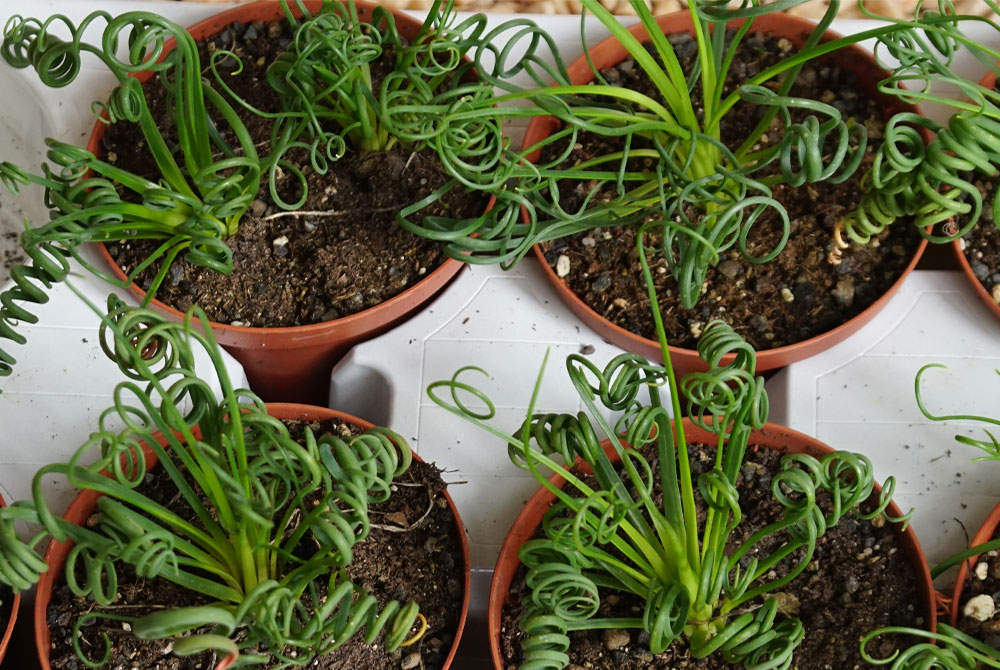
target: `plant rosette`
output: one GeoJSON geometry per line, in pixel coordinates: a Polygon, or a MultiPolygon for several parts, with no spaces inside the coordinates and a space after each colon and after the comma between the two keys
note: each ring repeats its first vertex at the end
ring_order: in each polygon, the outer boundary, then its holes
{"type": "MultiPolygon", "coordinates": [[[[555,499],[554,493],[542,486],[527,502],[511,528],[502,547],[496,565],[490,591],[488,617],[488,630],[491,655],[496,670],[504,670],[510,667],[510,659],[504,659],[501,644],[503,613],[516,575],[521,566],[518,551],[521,545],[535,537],[544,516],[555,499]]],[[[921,604],[928,630],[935,631],[937,622],[935,593],[927,561],[916,536],[911,527],[899,531],[899,525],[894,525],[907,561],[912,568],[922,599],[921,604]]],[[[775,424],[766,424],[763,429],[751,432],[749,444],[791,454],[807,454],[818,458],[834,452],[830,447],[802,433],[775,424]]],[[[712,444],[718,439],[716,435],[696,426],[688,419],[684,419],[684,430],[690,442],[712,444]]],[[[886,515],[898,518],[902,516],[895,503],[890,503],[886,510],[886,515]]],[[[566,482],[558,475],[554,475],[548,480],[561,489],[566,482]]],[[[882,489],[876,484],[869,502],[878,501],[882,489]]],[[[604,445],[612,460],[617,461],[617,456],[606,441],[604,445]]],[[[857,643],[853,640],[844,643],[857,643]]]]}
{"type": "MultiPolygon", "coordinates": [[[[758,372],[772,370],[812,356],[844,340],[870,321],[887,303],[916,265],[926,246],[926,240],[920,240],[912,257],[902,270],[901,274],[883,294],[862,311],[838,327],[802,341],[757,352],[758,372]]],[[[596,332],[621,348],[659,361],[660,349],[657,341],[630,332],[599,313],[581,299],[557,273],[545,256],[545,251],[538,244],[534,248],[536,257],[554,288],[570,309],[596,332]]],[[[914,106],[905,104],[895,97],[878,92],[877,83],[889,74],[878,67],[872,55],[855,44],[837,52],[839,66],[856,77],[862,90],[877,101],[887,120],[893,113],[917,110],[914,106]]],[[[801,48],[806,38],[815,28],[815,23],[794,16],[772,13],[757,17],[750,32],[787,40],[796,48],[801,48]]],[[[616,37],[612,36],[588,50],[589,57],[598,72],[613,67],[631,57],[616,37]]],[[[671,359],[679,374],[706,368],[695,350],[671,345],[671,359]]],[[[692,18],[688,12],[676,12],[655,19],[665,34],[693,33],[692,18]]],[[[534,118],[526,131],[524,146],[531,146],[552,134],[560,125],[553,117],[534,118]]],[[[587,57],[581,57],[568,68],[573,84],[587,84],[595,78],[587,57]]],[[[651,40],[644,26],[637,24],[628,30],[640,41],[647,44],[651,40]]],[[[841,37],[833,31],[827,31],[821,41],[827,42],[841,37]]],[[[730,28],[742,25],[742,19],[729,22],[730,28]]]]}
{"type": "MultiPolygon", "coordinates": [[[[36,593],[34,614],[36,647],[42,670],[50,670],[50,651],[52,645],[48,620],[48,610],[57,576],[61,576],[68,555],[73,546],[73,542],[51,542],[45,553],[45,559],[49,566],[48,571],[39,580],[36,593]]],[[[464,575],[463,594],[457,605],[460,609],[457,628],[454,632],[454,638],[446,654],[442,670],[447,670],[451,665],[459,646],[468,612],[470,593],[470,564],[468,544],[464,526],[452,499],[445,489],[442,494],[452,515],[461,547],[460,561],[464,575]]],[[[271,403],[267,405],[269,415],[278,419],[308,422],[320,422],[336,420],[363,430],[373,428],[372,424],[356,417],[327,408],[288,403],[271,403]]],[[[78,495],[68,508],[63,518],[72,523],[84,525],[95,511],[100,494],[91,489],[78,495]]],[[[143,449],[150,468],[157,464],[156,454],[147,447],[143,449]]],[[[216,665],[216,670],[225,670],[232,664],[232,660],[224,659],[216,665]]],[[[13,624],[12,617],[0,650],[5,649],[13,624]]],[[[418,455],[413,454],[414,461],[422,462],[418,455]]],[[[18,600],[14,600],[15,613],[18,600]]]]}
{"type": "MultiPolygon", "coordinates": [[[[307,325],[287,327],[242,327],[213,321],[212,326],[218,340],[244,367],[252,389],[265,400],[325,403],[329,384],[329,373],[333,366],[353,345],[376,336],[398,325],[425,307],[462,269],[463,263],[446,257],[437,268],[431,269],[417,282],[394,296],[359,312],[328,321],[307,325]]],[[[187,29],[195,40],[211,39],[236,21],[248,25],[255,21],[272,22],[285,18],[283,7],[275,0],[261,1],[236,7],[199,22],[187,29]]],[[[402,12],[392,11],[400,36],[413,40],[423,23],[402,12]]],[[[105,151],[102,143],[108,128],[106,123],[97,121],[87,146],[88,150],[99,156],[105,151]]],[[[127,281],[127,275],[110,254],[104,244],[99,244],[98,249],[118,279],[127,281]]],[[[183,320],[183,312],[154,298],[149,304],[178,321],[183,320]]],[[[356,4],[360,21],[370,21],[375,5],[358,0],[356,4]]],[[[304,0],[305,9],[315,13],[322,5],[321,0],[304,0]]],[[[147,292],[133,282],[128,290],[142,301],[147,292]]],[[[152,77],[153,72],[142,72],[135,75],[143,84],[152,77]]],[[[166,53],[175,46],[171,39],[163,46],[166,53]]],[[[301,9],[291,2],[292,12],[301,17],[301,9]]]]}
{"type": "MultiPolygon", "coordinates": [[[[13,634],[19,608],[21,598],[19,593],[15,593],[11,599],[9,608],[2,609],[9,609],[6,619],[0,622],[3,626],[3,634],[0,640],[0,662],[2,662],[5,656],[13,634]]],[[[6,501],[0,496],[0,507],[6,507],[6,501]]]]}

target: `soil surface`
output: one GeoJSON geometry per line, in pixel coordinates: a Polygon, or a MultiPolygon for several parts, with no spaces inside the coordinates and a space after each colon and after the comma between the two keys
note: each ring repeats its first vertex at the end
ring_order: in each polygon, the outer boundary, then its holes
{"type": "MultiPolygon", "coordinates": [[[[750,264],[735,247],[724,253],[718,264],[710,269],[698,304],[691,310],[681,308],[676,284],[662,256],[650,258],[669,343],[693,350],[705,325],[712,319],[724,319],[758,350],[784,346],[816,336],[852,318],[873,303],[898,279],[919,245],[919,235],[907,221],[899,221],[867,246],[851,245],[845,250],[835,250],[833,228],[860,200],[859,181],[883,136],[882,108],[860,90],[854,76],[830,59],[806,64],[790,94],[828,102],[867,127],[869,140],[865,163],[853,177],[840,184],[808,184],[798,188],[778,185],[773,195],[786,208],[791,224],[791,236],[782,254],[767,264],[750,264]]],[[[649,301],[635,248],[635,232],[629,227],[588,231],[544,246],[546,261],[554,268],[569,261],[568,285],[590,308],[619,326],[647,338],[656,339],[649,301]]],[[[789,42],[752,34],[742,43],[726,84],[727,91],[795,51],[789,42]]],[[[762,108],[742,103],[726,116],[721,129],[723,142],[736,148],[761,119],[762,108]]],[[[754,225],[748,239],[748,249],[755,257],[767,254],[781,237],[780,219],[769,211],[754,225]]],[[[660,98],[641,69],[630,60],[601,73],[609,82],[660,98]]],[[[608,138],[586,137],[575,146],[569,163],[619,149],[608,138]]],[[[670,37],[687,72],[696,55],[695,43],[687,35],[670,37]]],[[[568,182],[560,193],[567,208],[577,207],[588,190],[568,182]]],[[[772,144],[781,137],[782,126],[774,122],[766,134],[772,144]]],[[[691,97],[701,100],[700,83],[691,97]]],[[[793,113],[794,121],[805,115],[793,113]]]]}
{"type": "MultiPolygon", "coordinates": [[[[347,577],[383,604],[390,599],[417,602],[428,623],[428,630],[419,642],[388,654],[379,640],[369,646],[357,635],[334,652],[315,660],[309,667],[324,670],[396,670],[406,663],[414,663],[413,668],[441,669],[451,648],[458,625],[464,589],[464,569],[459,532],[443,493],[446,487],[436,466],[414,461],[410,469],[394,483],[392,498],[369,508],[373,525],[369,537],[355,545],[353,561],[346,569],[347,577]],[[375,525],[394,528],[388,531],[375,525]]],[[[120,567],[118,598],[109,608],[97,608],[92,601],[74,596],[63,582],[55,586],[48,612],[52,643],[50,659],[53,670],[85,670],[85,665],[76,657],[71,640],[73,625],[81,614],[94,610],[134,616],[169,607],[208,604],[210,600],[162,579],[148,581],[137,577],[131,569],[120,567]]],[[[204,670],[213,668],[218,660],[213,652],[180,659],[170,653],[170,640],[140,641],[122,628],[122,623],[99,621],[82,629],[81,646],[94,657],[103,649],[100,635],[107,632],[112,642],[111,656],[105,667],[150,670],[204,670]]],[[[138,489],[153,500],[170,505],[174,511],[191,519],[194,515],[186,504],[178,505],[179,493],[164,471],[157,468],[138,489]]],[[[329,432],[351,434],[352,428],[335,421],[309,424],[317,436],[329,432]]],[[[293,435],[304,433],[301,422],[287,422],[293,435]]],[[[253,667],[270,668],[278,664],[253,667]]]]}
{"type": "MultiPolygon", "coordinates": [[[[986,596],[996,603],[1000,601],[1000,550],[992,550],[979,557],[970,570],[961,597],[957,627],[972,636],[995,648],[1000,648],[1000,610],[991,616],[971,616],[966,614],[966,608],[970,600],[975,597],[986,596]]],[[[993,539],[999,536],[995,533],[993,539]]]]}
{"type": "MultiPolygon", "coordinates": [[[[804,626],[806,636],[795,652],[793,667],[802,670],[846,670],[869,667],[860,657],[858,643],[865,634],[881,626],[922,626],[925,607],[921,600],[915,573],[906,558],[893,526],[880,518],[868,522],[847,515],[819,540],[812,560],[801,575],[783,588],[778,599],[786,613],[796,612],[804,626]]],[[[703,659],[692,659],[686,645],[680,640],[658,656],[650,653],[647,632],[636,630],[618,632],[592,631],[571,633],[571,668],[594,670],[718,670],[743,667],[725,663],[718,653],[703,659]]],[[[770,489],[773,474],[779,470],[780,454],[769,448],[749,450],[737,486],[744,516],[726,550],[730,551],[758,529],[781,518],[784,509],[774,499],[770,489]]],[[[516,623],[521,612],[520,595],[524,589],[522,568],[515,580],[505,607],[500,644],[507,669],[516,668],[521,656],[521,634],[516,623]]],[[[643,600],[631,595],[602,590],[600,616],[629,617],[642,616],[643,600]]],[[[690,445],[693,477],[714,467],[714,446],[690,445]]],[[[898,641],[885,637],[868,650],[881,657],[891,653],[898,641]]],[[[793,563],[787,560],[775,566],[777,576],[785,574],[793,563]]],[[[644,453],[656,473],[656,455],[647,448],[644,453]]],[[[698,495],[699,522],[704,522],[705,510],[698,495]]],[[[764,547],[756,555],[762,557],[771,547],[764,547]]]]}
{"type": "MultiPolygon", "coordinates": [[[[963,251],[974,274],[986,290],[990,292],[996,302],[1000,303],[1000,230],[994,221],[992,205],[996,190],[996,182],[992,180],[982,180],[973,182],[983,195],[983,207],[981,219],[962,239],[963,251]]],[[[958,224],[963,224],[959,219],[958,224]]]]}
{"type": "MultiPolygon", "coordinates": [[[[440,244],[410,234],[395,224],[397,211],[421,199],[448,181],[433,151],[411,152],[398,145],[386,152],[350,151],[322,175],[310,169],[305,151],[295,149],[284,156],[302,169],[308,180],[309,200],[293,214],[275,206],[265,178],[252,208],[242,218],[238,232],[226,241],[233,252],[234,273],[225,276],[178,258],[155,297],[183,311],[195,303],[204,308],[213,321],[239,326],[278,327],[305,325],[340,318],[377,305],[418,282],[445,260],[440,244]]],[[[258,23],[230,25],[213,40],[199,44],[203,64],[207,69],[209,52],[228,48],[241,56],[243,68],[239,74],[231,74],[235,61],[220,60],[218,68],[237,95],[269,113],[279,109],[278,97],[265,81],[265,70],[292,37],[286,22],[258,23]]],[[[140,175],[157,179],[155,164],[137,124],[118,123],[109,127],[104,143],[107,160],[140,175]]],[[[475,216],[484,211],[488,196],[456,190],[422,211],[422,215],[475,216]]],[[[131,271],[159,245],[160,241],[140,240],[110,245],[111,254],[126,271],[131,271]]],[[[167,98],[163,87],[155,77],[144,86],[151,111],[169,143],[177,134],[166,112],[167,98]]],[[[272,123],[234,104],[263,157],[267,152],[272,123]]],[[[278,182],[279,195],[287,202],[295,202],[301,194],[296,178],[286,173],[278,182]]],[[[385,54],[371,66],[376,87],[392,63],[390,54],[385,54]]],[[[158,268],[158,263],[136,277],[140,287],[147,289],[158,268]]]]}

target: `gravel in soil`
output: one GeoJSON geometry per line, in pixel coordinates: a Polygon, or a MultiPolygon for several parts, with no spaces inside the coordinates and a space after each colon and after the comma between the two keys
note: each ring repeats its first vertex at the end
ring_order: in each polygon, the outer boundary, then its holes
{"type": "MultiPolygon", "coordinates": [[[[662,256],[652,258],[654,279],[670,344],[694,350],[705,324],[716,318],[727,322],[759,351],[806,340],[840,325],[870,306],[899,278],[919,244],[919,235],[908,221],[899,221],[864,247],[852,243],[847,249],[836,249],[832,233],[836,224],[859,202],[861,170],[841,184],[808,184],[798,188],[778,185],[773,195],[787,210],[791,224],[790,240],[781,255],[767,264],[751,264],[735,248],[723,253],[719,263],[709,270],[699,302],[693,309],[684,309],[679,302],[677,285],[662,256]]],[[[545,259],[563,277],[571,289],[598,314],[631,332],[650,339],[656,338],[647,292],[635,248],[635,233],[629,226],[590,231],[544,245],[545,259]]],[[[864,165],[869,164],[883,134],[882,108],[860,90],[855,77],[831,59],[806,64],[790,94],[827,102],[867,127],[869,143],[864,165]]],[[[750,77],[791,54],[793,50],[788,40],[777,40],[758,35],[750,35],[739,48],[725,88],[730,92],[750,77]]],[[[725,117],[721,130],[724,143],[735,149],[755,126],[762,115],[761,108],[742,103],[725,117]]],[[[777,215],[770,211],[755,224],[748,238],[748,252],[759,257],[774,248],[782,233],[777,215]]],[[[609,82],[660,98],[639,67],[631,59],[601,73],[609,82]]],[[[568,164],[619,149],[609,138],[586,136],[574,147],[568,164]]],[[[687,35],[670,37],[686,71],[696,56],[695,44],[687,35]]],[[[566,182],[560,193],[567,210],[579,205],[588,190],[566,182]]],[[[770,143],[779,140],[782,130],[776,122],[767,131],[770,143]]],[[[560,149],[555,145],[547,151],[550,158],[560,149]]],[[[701,99],[699,83],[691,97],[701,99]]]]}
{"type": "MultiPolygon", "coordinates": [[[[383,604],[390,599],[417,602],[428,623],[428,630],[419,642],[388,654],[379,640],[368,646],[358,635],[330,654],[318,658],[308,667],[323,670],[396,670],[402,667],[440,670],[452,646],[459,621],[464,589],[464,567],[458,528],[443,493],[446,487],[435,465],[415,462],[395,483],[392,498],[370,507],[372,524],[409,529],[402,533],[373,527],[369,536],[354,547],[352,563],[346,568],[347,577],[383,604]]],[[[73,626],[78,617],[89,611],[105,611],[120,615],[137,616],[171,607],[209,604],[209,599],[161,579],[144,581],[125,565],[119,571],[118,598],[109,608],[99,608],[92,601],[74,596],[62,581],[54,587],[48,614],[52,642],[50,660],[53,670],[85,670],[72,647],[73,626]]],[[[151,670],[207,670],[219,661],[212,652],[184,658],[170,654],[171,640],[142,641],[135,638],[116,621],[98,621],[81,629],[81,646],[94,658],[102,648],[101,634],[107,633],[112,641],[111,655],[105,667],[151,670]]],[[[189,519],[194,516],[163,469],[156,468],[138,490],[189,519]]],[[[334,430],[341,434],[351,434],[352,428],[338,422],[310,423],[317,436],[334,430]]],[[[287,422],[293,436],[303,434],[303,422],[287,422]]],[[[277,664],[253,667],[270,668],[277,664]]]]}
{"type": "MultiPolygon", "coordinates": [[[[965,583],[960,602],[957,627],[966,633],[994,648],[1000,649],[1000,550],[992,550],[981,556],[972,565],[965,583]]],[[[994,534],[993,540],[999,535],[994,534]]]]}
{"type": "MultiPolygon", "coordinates": [[[[308,181],[308,201],[294,214],[276,207],[265,180],[251,209],[243,216],[238,233],[226,240],[233,252],[233,273],[224,275],[178,258],[155,297],[180,310],[199,304],[213,321],[239,326],[286,327],[329,321],[365,310],[398,294],[419,281],[446,260],[439,243],[415,236],[395,224],[397,211],[429,195],[448,181],[433,151],[411,152],[398,145],[385,152],[350,151],[322,175],[310,169],[305,151],[292,150],[284,157],[300,166],[308,181]]],[[[292,36],[286,23],[255,24],[232,24],[211,41],[199,43],[203,64],[216,49],[231,49],[241,56],[244,69],[238,74],[229,74],[226,59],[219,63],[227,84],[242,98],[269,113],[279,109],[278,97],[266,83],[265,70],[292,36]]],[[[108,161],[141,175],[156,178],[155,166],[138,126],[120,122],[110,127],[103,142],[108,161]]],[[[488,197],[455,189],[439,202],[422,210],[422,215],[477,216],[485,209],[488,197]]],[[[137,267],[161,242],[138,240],[110,245],[111,256],[128,272],[137,267]]],[[[144,86],[150,109],[169,142],[177,135],[166,114],[167,96],[155,78],[144,86]]],[[[271,123],[235,105],[262,155],[266,155],[271,123]]],[[[295,202],[300,194],[297,180],[286,171],[276,185],[285,202],[295,202]]],[[[391,63],[391,51],[372,64],[375,87],[391,63]]],[[[158,263],[136,277],[140,287],[147,290],[158,268],[158,263]]]]}
{"type": "MultiPolygon", "coordinates": [[[[818,541],[813,559],[801,575],[776,593],[782,613],[799,617],[804,626],[806,636],[795,652],[792,666],[798,670],[847,670],[871,667],[861,660],[858,645],[863,635],[884,625],[921,627],[926,606],[922,603],[917,580],[892,524],[879,517],[870,522],[847,515],[818,541]]],[[[705,659],[692,659],[686,644],[678,641],[658,656],[650,653],[648,633],[637,630],[623,631],[591,631],[571,633],[571,668],[594,670],[719,670],[743,667],[725,663],[717,653],[705,659]]],[[[727,546],[729,552],[758,529],[781,518],[784,510],[771,494],[771,479],[779,468],[780,454],[771,448],[750,449],[737,485],[744,517],[727,546]]],[[[517,574],[505,606],[501,634],[501,649],[507,670],[516,669],[521,657],[521,634],[516,624],[521,612],[520,599],[523,589],[523,567],[517,574]]],[[[632,595],[602,590],[600,616],[623,617],[642,617],[643,601],[632,595]]],[[[690,458],[694,478],[714,467],[714,446],[690,445],[690,458]]],[[[889,655],[903,639],[881,638],[868,650],[880,658],[889,655]]],[[[793,563],[786,559],[775,567],[776,576],[785,575],[793,563]]],[[[753,555],[763,558],[782,538],[774,538],[772,546],[762,546],[753,555]]],[[[645,452],[655,473],[658,461],[648,447],[645,452]]],[[[705,508],[697,495],[699,524],[704,522],[705,508]]]]}

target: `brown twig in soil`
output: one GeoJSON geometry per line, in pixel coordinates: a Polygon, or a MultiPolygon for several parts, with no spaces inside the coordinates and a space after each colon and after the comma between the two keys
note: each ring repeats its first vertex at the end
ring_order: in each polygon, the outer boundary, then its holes
{"type": "MultiPolygon", "coordinates": [[[[356,213],[356,211],[337,211],[335,210],[325,211],[302,210],[304,211],[297,211],[281,212],[264,217],[260,221],[268,221],[289,216],[335,217],[348,215],[356,213]]],[[[372,212],[382,212],[395,211],[402,208],[402,205],[396,205],[368,210],[372,212]]]]}
{"type": "Polygon", "coordinates": [[[390,532],[404,533],[416,529],[429,515],[433,510],[435,503],[433,491],[428,487],[426,487],[429,500],[429,505],[427,509],[419,519],[405,528],[397,526],[393,526],[378,524],[370,524],[370,527],[390,532]]]}

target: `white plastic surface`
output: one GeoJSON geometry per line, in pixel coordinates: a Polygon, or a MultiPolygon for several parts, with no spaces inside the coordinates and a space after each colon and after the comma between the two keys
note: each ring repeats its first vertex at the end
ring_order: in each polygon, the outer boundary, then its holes
{"type": "Polygon", "coordinates": [[[946,364],[947,370],[929,370],[922,385],[925,404],[936,414],[976,414],[1000,418],[1000,378],[994,370],[1000,366],[1000,323],[976,297],[963,274],[946,271],[915,271],[883,312],[852,337],[827,352],[791,366],[775,375],[767,384],[772,404],[772,420],[816,437],[834,448],[858,451],[870,457],[880,478],[893,473],[899,479],[894,498],[902,509],[914,508],[913,525],[932,565],[963,548],[1000,497],[1000,462],[971,462],[980,452],[956,442],[953,436],[960,433],[984,437],[981,428],[968,421],[941,423],[926,420],[917,407],[914,392],[914,376],[922,366],[932,363],[946,364]]]}

